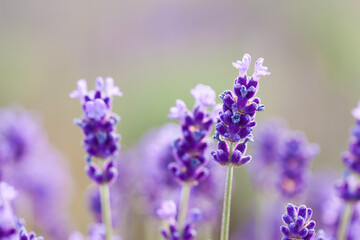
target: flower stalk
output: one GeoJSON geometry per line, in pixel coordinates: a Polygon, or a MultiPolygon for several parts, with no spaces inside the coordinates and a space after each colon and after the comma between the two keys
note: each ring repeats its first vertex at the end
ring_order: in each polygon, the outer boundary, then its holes
{"type": "Polygon", "coordinates": [[[347,234],[352,213],[353,205],[351,202],[347,202],[344,207],[341,220],[339,229],[338,234],[338,240],[346,240],[347,238],[347,234]]]}
{"type": "Polygon", "coordinates": [[[111,217],[110,198],[109,185],[108,183],[100,184],[101,207],[102,211],[102,218],[104,225],[105,223],[106,231],[106,240],[111,240],[112,236],[112,226],[111,217]]]}
{"type": "Polygon", "coordinates": [[[179,229],[182,229],[184,225],[186,219],[188,207],[188,205],[190,197],[191,187],[191,183],[184,183],[182,187],[180,198],[180,206],[179,222],[179,229]]]}

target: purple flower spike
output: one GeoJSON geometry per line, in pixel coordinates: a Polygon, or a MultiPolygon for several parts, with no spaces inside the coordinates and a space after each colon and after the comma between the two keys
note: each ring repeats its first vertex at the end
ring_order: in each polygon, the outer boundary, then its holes
{"type": "Polygon", "coordinates": [[[194,97],[196,102],[192,111],[188,110],[184,102],[180,100],[176,101],[176,107],[172,107],[170,110],[169,118],[178,119],[181,126],[182,136],[174,141],[174,146],[176,161],[169,164],[168,166],[170,171],[175,177],[175,178],[181,182],[189,182],[196,185],[207,177],[207,171],[205,165],[207,164],[207,160],[205,157],[205,151],[208,145],[206,137],[210,134],[211,129],[214,122],[210,112],[208,112],[207,107],[215,104],[213,99],[214,91],[209,86],[201,85],[197,85],[191,92],[194,97]]]}
{"type": "Polygon", "coordinates": [[[302,240],[310,240],[314,239],[315,235],[315,221],[311,220],[312,210],[304,205],[301,205],[300,207],[292,205],[293,204],[288,204],[286,212],[283,216],[283,220],[286,225],[282,225],[280,229],[283,235],[283,240],[301,239],[302,240]]]}
{"type": "Polygon", "coordinates": [[[279,181],[278,186],[282,194],[287,197],[293,197],[298,194],[303,192],[305,185],[306,187],[307,180],[308,168],[312,160],[319,152],[319,148],[317,144],[309,144],[305,136],[301,133],[296,133],[290,135],[286,137],[283,144],[280,149],[279,157],[279,161],[281,165],[281,173],[279,181]]]}
{"type": "MultiPolygon", "coordinates": [[[[100,77],[96,79],[95,90],[93,91],[87,92],[86,81],[82,79],[78,81],[78,89],[73,91],[69,96],[73,98],[79,98],[84,114],[82,118],[76,121],[76,124],[82,128],[85,138],[83,142],[84,148],[88,155],[87,159],[91,162],[91,156],[105,160],[109,158],[113,158],[116,154],[120,146],[118,142],[121,136],[116,133],[116,125],[119,120],[119,117],[111,111],[112,107],[112,96],[123,96],[119,88],[115,86],[112,78],[106,78],[105,83],[103,79],[100,77]]],[[[94,169],[94,165],[90,164],[87,169],[87,173],[92,180],[98,183],[103,182],[112,182],[117,175],[114,169],[108,169],[103,173],[99,174],[99,170],[94,169]]]]}
{"type": "MultiPolygon", "coordinates": [[[[226,90],[220,96],[223,102],[222,110],[218,113],[215,137],[219,142],[235,147],[238,143],[245,144],[249,141],[253,141],[251,133],[256,124],[255,119],[255,115],[257,111],[263,111],[265,106],[260,103],[260,99],[256,95],[258,88],[258,81],[261,76],[265,76],[270,74],[267,70],[267,68],[262,66],[263,60],[262,58],[258,59],[255,64],[255,71],[252,77],[247,77],[247,71],[251,61],[250,55],[245,54],[242,61],[233,62],[233,66],[239,70],[239,77],[234,80],[233,92],[226,90]]],[[[251,160],[250,156],[243,156],[244,151],[233,152],[232,157],[225,157],[231,153],[224,150],[223,146],[219,144],[218,151],[212,153],[215,160],[222,165],[227,165],[231,164],[237,167],[245,164],[251,160]]],[[[226,147],[230,150],[230,146],[226,147]]]]}

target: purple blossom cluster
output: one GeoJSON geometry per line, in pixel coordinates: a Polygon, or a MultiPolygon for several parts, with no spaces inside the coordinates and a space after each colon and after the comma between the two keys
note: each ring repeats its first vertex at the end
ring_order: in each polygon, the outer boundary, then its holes
{"type": "Polygon", "coordinates": [[[295,206],[289,203],[286,209],[286,213],[283,216],[283,220],[286,225],[281,226],[281,231],[283,235],[283,240],[290,240],[294,239],[311,240],[315,235],[315,221],[311,220],[312,213],[312,209],[308,208],[304,205],[299,206],[295,206]]]}
{"type": "Polygon", "coordinates": [[[214,122],[212,117],[208,110],[208,108],[215,105],[215,92],[208,86],[200,84],[190,91],[196,101],[192,111],[188,110],[185,104],[182,100],[176,100],[176,107],[172,107],[168,116],[169,118],[178,120],[181,127],[182,136],[176,139],[174,143],[176,161],[169,164],[169,168],[172,174],[181,182],[189,182],[196,185],[207,177],[209,173],[207,168],[205,167],[207,160],[204,155],[206,149],[208,145],[206,139],[210,132],[214,122]]]}
{"type": "Polygon", "coordinates": [[[252,140],[251,132],[256,124],[255,119],[255,113],[258,111],[263,111],[265,106],[260,103],[260,98],[256,97],[259,87],[259,80],[261,76],[265,76],[270,74],[266,66],[262,66],[264,59],[260,58],[255,63],[254,73],[251,78],[246,75],[251,61],[250,55],[245,54],[242,61],[233,62],[233,66],[239,70],[239,75],[235,80],[233,88],[234,92],[228,91],[223,92],[220,97],[223,102],[222,112],[221,110],[217,119],[215,138],[219,141],[218,146],[218,150],[212,153],[215,160],[222,165],[226,165],[231,164],[238,167],[247,163],[251,160],[251,156],[244,156],[246,149],[246,143],[252,140]]]}
{"type": "Polygon", "coordinates": [[[83,142],[83,146],[88,155],[87,160],[88,164],[87,173],[90,179],[99,184],[113,182],[117,175],[116,167],[114,165],[113,158],[119,148],[119,143],[120,136],[116,132],[116,125],[120,118],[112,112],[112,102],[113,96],[122,96],[122,93],[118,87],[114,85],[113,79],[109,77],[105,79],[99,77],[96,79],[95,90],[87,91],[87,82],[83,79],[79,80],[77,84],[78,88],[70,93],[70,97],[79,99],[84,113],[82,118],[75,121],[75,123],[81,127],[85,137],[83,142]],[[98,158],[104,160],[108,159],[103,168],[91,161],[91,157],[98,158]]]}
{"type": "Polygon", "coordinates": [[[295,133],[287,137],[280,149],[279,158],[280,163],[281,167],[280,177],[279,181],[278,186],[283,195],[288,197],[292,197],[303,191],[308,179],[307,172],[312,159],[319,153],[319,149],[318,145],[314,144],[309,144],[306,138],[303,134],[299,133],[295,133]]]}
{"type": "Polygon", "coordinates": [[[319,152],[319,145],[309,143],[304,133],[300,132],[293,132],[289,130],[284,121],[280,120],[270,120],[263,123],[255,132],[258,140],[253,145],[252,153],[256,160],[248,169],[252,174],[254,181],[257,186],[263,187],[269,189],[270,184],[275,184],[277,189],[284,198],[294,198],[305,192],[306,187],[310,181],[309,170],[312,160],[319,152]]]}

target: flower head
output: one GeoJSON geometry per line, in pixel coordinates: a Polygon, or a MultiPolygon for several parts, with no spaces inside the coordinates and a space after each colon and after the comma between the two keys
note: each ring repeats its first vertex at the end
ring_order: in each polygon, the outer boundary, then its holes
{"type": "Polygon", "coordinates": [[[168,165],[170,171],[180,182],[190,182],[196,185],[207,177],[208,173],[208,169],[205,167],[207,160],[204,155],[207,145],[207,141],[206,137],[209,135],[213,122],[211,115],[207,110],[207,105],[214,105],[211,97],[213,94],[213,90],[208,86],[202,85],[198,85],[192,92],[196,102],[192,111],[188,110],[182,100],[177,100],[176,103],[177,107],[171,107],[169,117],[172,118],[178,119],[181,126],[182,136],[174,141],[174,147],[176,160],[168,165]]]}
{"type": "Polygon", "coordinates": [[[315,221],[311,220],[312,213],[312,209],[308,208],[304,205],[299,206],[295,206],[291,204],[288,204],[286,212],[283,216],[283,220],[286,225],[281,226],[281,231],[283,235],[283,240],[301,239],[304,240],[312,240],[315,235],[315,221]]]}
{"type": "Polygon", "coordinates": [[[240,166],[245,164],[251,160],[251,156],[245,156],[246,144],[248,141],[252,141],[252,137],[251,132],[256,124],[255,119],[255,115],[256,111],[264,111],[264,105],[260,104],[260,99],[256,95],[258,88],[258,81],[261,76],[269,75],[267,68],[262,66],[263,59],[259,59],[255,64],[255,72],[253,76],[249,78],[247,76],[247,70],[250,64],[251,59],[249,55],[245,54],[242,61],[238,61],[232,64],[239,70],[239,77],[235,79],[234,86],[234,92],[228,91],[224,91],[220,96],[223,102],[223,107],[221,112],[220,110],[217,120],[215,138],[219,141],[218,150],[213,152],[213,156],[216,161],[223,165],[231,164],[235,166],[240,166]],[[234,153],[231,152],[231,157],[229,152],[234,150],[234,153]]]}
{"type": "Polygon", "coordinates": [[[278,186],[284,196],[291,197],[303,192],[307,180],[308,168],[310,164],[312,159],[319,153],[319,148],[317,144],[309,144],[304,134],[300,133],[295,133],[286,137],[286,138],[281,148],[279,160],[281,165],[281,173],[279,181],[278,186]]]}
{"type": "Polygon", "coordinates": [[[119,117],[111,111],[112,105],[112,96],[123,96],[119,88],[115,86],[112,78],[105,78],[105,84],[103,79],[100,77],[96,79],[95,90],[88,92],[86,88],[86,81],[82,79],[78,81],[78,89],[73,91],[69,96],[73,98],[79,98],[84,112],[82,119],[75,121],[83,130],[85,136],[84,143],[84,147],[90,158],[91,157],[95,157],[105,159],[113,156],[119,148],[118,142],[120,137],[116,132],[115,124],[119,121],[119,117]]]}

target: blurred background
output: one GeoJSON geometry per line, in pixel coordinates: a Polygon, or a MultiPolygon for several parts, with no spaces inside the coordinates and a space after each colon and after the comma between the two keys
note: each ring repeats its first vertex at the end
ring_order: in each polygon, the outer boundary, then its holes
{"type": "MultiPolygon", "coordinates": [[[[49,139],[63,155],[74,180],[72,188],[73,194],[69,211],[73,219],[72,230],[78,229],[84,232],[91,219],[85,203],[85,192],[90,182],[84,172],[84,152],[81,147],[82,133],[73,123],[73,119],[82,115],[78,101],[69,98],[69,93],[76,88],[76,80],[86,78],[91,87],[97,76],[112,76],[124,94],[123,98],[114,100],[114,111],[123,118],[117,128],[122,137],[122,148],[126,150],[139,139],[146,130],[170,122],[166,115],[176,99],[181,98],[191,107],[193,101],[189,91],[198,83],[209,85],[219,94],[226,89],[230,89],[238,72],[232,66],[231,62],[240,59],[244,53],[249,53],[254,60],[262,56],[272,75],[262,79],[259,95],[266,107],[266,112],[257,115],[258,122],[274,116],[285,118],[292,129],[305,131],[310,142],[317,142],[323,149],[312,165],[314,170],[332,168],[340,172],[343,168],[339,156],[346,148],[349,135],[349,128],[354,123],[350,112],[360,98],[360,69],[357,64],[360,57],[360,30],[358,26],[360,19],[360,2],[355,0],[341,1],[334,0],[298,1],[291,0],[213,1],[172,1],[166,0],[138,1],[47,1],[43,0],[21,1],[4,0],[0,2],[0,106],[4,107],[16,104],[35,111],[40,115],[49,139]]],[[[244,168],[235,171],[237,184],[234,193],[232,226],[238,225],[252,200],[248,174],[244,168]]],[[[140,158],[136,164],[141,164],[140,158]]]]}

